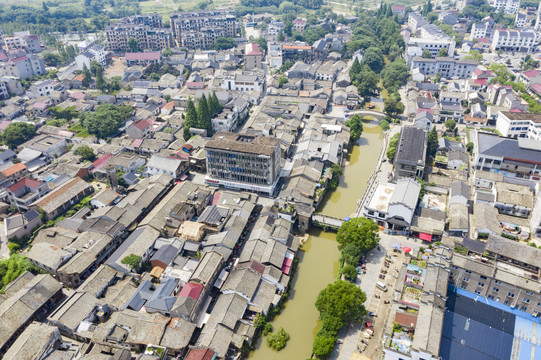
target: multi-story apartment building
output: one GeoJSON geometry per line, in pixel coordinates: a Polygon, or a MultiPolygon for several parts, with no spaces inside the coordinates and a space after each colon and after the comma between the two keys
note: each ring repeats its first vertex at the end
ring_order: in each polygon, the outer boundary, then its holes
{"type": "Polygon", "coordinates": [[[77,66],[78,70],[83,70],[85,65],[89,70],[91,61],[97,61],[100,65],[105,66],[107,62],[106,51],[101,47],[94,47],[96,48],[91,48],[84,52],[78,55],[75,59],[77,66]]]}
{"type": "Polygon", "coordinates": [[[423,26],[420,30],[420,35],[417,37],[412,37],[408,40],[406,52],[408,65],[411,65],[412,57],[422,56],[424,50],[429,51],[433,59],[436,58],[442,49],[446,49],[448,56],[453,56],[455,51],[456,44],[455,40],[451,38],[434,25],[431,24],[423,26]]]}
{"type": "Polygon", "coordinates": [[[7,87],[7,83],[1,80],[0,81],[0,100],[9,98],[9,91],[7,87]]]}
{"type": "Polygon", "coordinates": [[[520,5],[520,0],[489,0],[489,5],[490,5],[498,10],[508,14],[515,14],[518,12],[520,5]]]}
{"type": "Polygon", "coordinates": [[[477,62],[473,60],[456,60],[450,57],[438,57],[434,59],[430,59],[419,57],[413,57],[411,64],[411,70],[418,69],[426,76],[433,76],[439,74],[443,78],[452,78],[457,77],[461,79],[465,79],[470,78],[471,74],[475,71],[478,66],[477,62]]]}
{"type": "Polygon", "coordinates": [[[155,14],[149,15],[140,15],[124,18],[116,24],[110,26],[105,30],[107,41],[107,49],[113,51],[126,51],[128,48],[128,42],[130,38],[134,38],[137,42],[138,50],[144,50],[148,49],[153,50],[162,50],[173,46],[173,33],[170,29],[162,27],[162,19],[160,15],[155,14]]]}
{"type": "Polygon", "coordinates": [[[263,54],[259,47],[258,43],[250,43],[245,46],[245,70],[251,70],[257,68],[261,69],[262,65],[261,65],[263,54]]]}
{"type": "Polygon", "coordinates": [[[246,92],[254,90],[257,91],[262,91],[264,84],[264,79],[263,79],[256,75],[248,74],[236,74],[233,76],[225,77],[222,83],[222,88],[231,91],[239,91],[246,92]]]}
{"type": "Polygon", "coordinates": [[[9,203],[20,211],[25,211],[29,210],[31,204],[49,192],[50,190],[48,183],[27,178],[23,178],[7,188],[8,199],[9,203]]]}
{"type": "Polygon", "coordinates": [[[4,48],[7,50],[14,50],[12,49],[24,50],[31,53],[37,53],[41,52],[41,46],[40,41],[38,35],[31,35],[27,32],[15,32],[14,36],[8,37],[4,37],[4,48]]]}
{"type": "Polygon", "coordinates": [[[293,62],[300,61],[309,64],[313,63],[314,56],[313,49],[310,45],[290,44],[283,44],[282,47],[282,62],[289,60],[293,62]]]}
{"type": "Polygon", "coordinates": [[[418,12],[410,12],[408,16],[408,27],[412,32],[413,33],[417,32],[421,27],[426,25],[429,24],[428,20],[418,12]]]}
{"type": "Polygon", "coordinates": [[[235,12],[231,10],[205,10],[200,11],[176,13],[171,15],[171,27],[173,31],[174,37],[179,46],[185,47],[190,49],[207,48],[214,43],[215,39],[219,37],[235,37],[239,29],[239,25],[236,19],[235,12]]]}
{"type": "Polygon", "coordinates": [[[44,80],[36,82],[30,86],[26,93],[30,98],[34,98],[43,96],[47,96],[51,94],[54,89],[53,84],[51,80],[44,80]]]}
{"type": "Polygon", "coordinates": [[[26,54],[26,55],[15,58],[10,59],[2,65],[0,65],[0,73],[4,76],[12,76],[20,79],[24,79],[30,77],[38,75],[42,75],[46,73],[45,67],[43,62],[37,55],[33,54],[26,54]]]}
{"type": "Polygon", "coordinates": [[[507,112],[500,111],[498,115],[496,123],[496,128],[503,136],[508,137],[531,138],[529,139],[541,140],[541,114],[524,113],[514,112],[507,112]]]}
{"type": "Polygon", "coordinates": [[[526,29],[524,30],[496,30],[492,39],[491,46],[492,50],[516,51],[523,52],[533,52],[537,46],[538,39],[537,38],[537,34],[532,29],[526,29]]]}
{"type": "Polygon", "coordinates": [[[280,176],[281,153],[279,139],[261,136],[257,137],[249,135],[226,132],[217,132],[205,146],[207,157],[207,173],[205,180],[206,184],[265,193],[273,195],[280,176]]]}
{"type": "Polygon", "coordinates": [[[492,36],[493,32],[493,28],[489,22],[487,21],[488,22],[480,23],[474,23],[472,26],[470,34],[470,39],[473,40],[481,38],[489,38],[492,36]]]}
{"type": "Polygon", "coordinates": [[[515,18],[515,27],[518,28],[522,28],[526,26],[527,19],[527,15],[522,13],[518,13],[518,11],[515,18]]]}

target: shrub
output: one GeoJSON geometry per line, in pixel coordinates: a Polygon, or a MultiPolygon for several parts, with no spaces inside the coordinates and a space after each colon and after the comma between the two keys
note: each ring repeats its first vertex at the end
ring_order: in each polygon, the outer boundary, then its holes
{"type": "Polygon", "coordinates": [[[281,326],[278,331],[276,333],[272,333],[268,335],[267,336],[267,344],[273,349],[277,351],[279,351],[285,347],[288,340],[289,340],[290,336],[281,326]]]}

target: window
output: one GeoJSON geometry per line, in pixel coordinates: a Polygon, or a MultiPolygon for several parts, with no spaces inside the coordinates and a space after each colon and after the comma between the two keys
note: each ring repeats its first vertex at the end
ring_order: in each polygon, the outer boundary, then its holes
{"type": "Polygon", "coordinates": [[[463,280],[465,282],[469,282],[469,277],[463,277],[462,281],[463,280]]]}
{"type": "Polygon", "coordinates": [[[522,302],[523,302],[527,304],[529,304],[531,300],[532,299],[524,298],[523,297],[522,302]]]}
{"type": "Polygon", "coordinates": [[[492,291],[498,293],[500,289],[496,287],[494,287],[493,286],[492,291]]]}
{"type": "Polygon", "coordinates": [[[471,271],[467,270],[465,270],[465,273],[470,274],[471,274],[471,271]]]}
{"type": "Polygon", "coordinates": [[[481,279],[485,280],[488,278],[485,276],[481,275],[480,277],[481,279]]]}
{"type": "Polygon", "coordinates": [[[498,284],[502,284],[502,282],[498,280],[496,280],[495,283],[498,284]]]}
{"type": "Polygon", "coordinates": [[[484,287],[485,283],[479,282],[478,283],[479,288],[480,287],[484,287]]]}
{"type": "Polygon", "coordinates": [[[481,291],[479,290],[475,290],[474,292],[479,295],[481,294],[481,291]]]}
{"type": "Polygon", "coordinates": [[[490,295],[488,295],[487,298],[491,300],[494,300],[496,298],[494,296],[490,295]]]}
{"type": "Polygon", "coordinates": [[[510,304],[509,300],[505,300],[504,303],[504,305],[509,305],[510,304]]]}
{"type": "Polygon", "coordinates": [[[526,294],[529,295],[533,295],[533,292],[531,291],[526,291],[526,294]]]}
{"type": "Polygon", "coordinates": [[[508,297],[513,298],[515,297],[515,294],[510,292],[507,294],[508,297]]]}
{"type": "Polygon", "coordinates": [[[527,309],[527,307],[525,306],[521,306],[520,309],[522,311],[526,311],[527,309]]]}

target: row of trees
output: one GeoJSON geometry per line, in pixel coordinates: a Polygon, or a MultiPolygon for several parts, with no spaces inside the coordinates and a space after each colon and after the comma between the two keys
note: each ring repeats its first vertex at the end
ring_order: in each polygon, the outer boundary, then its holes
{"type": "MultiPolygon", "coordinates": [[[[367,300],[364,292],[354,284],[347,281],[338,280],[320,292],[315,304],[322,321],[321,327],[317,334],[313,344],[313,353],[319,358],[325,358],[332,354],[339,330],[353,322],[361,322],[363,316],[366,312],[363,304],[367,300]]],[[[342,253],[341,262],[346,265],[343,270],[349,279],[354,279],[357,274],[356,268],[363,253],[372,250],[379,242],[378,227],[374,221],[360,217],[344,222],[337,233],[338,246],[342,253]]]]}
{"type": "Polygon", "coordinates": [[[188,99],[183,134],[185,140],[188,140],[191,136],[190,128],[204,129],[210,137],[212,133],[212,124],[211,120],[213,116],[221,111],[222,107],[214,91],[207,100],[206,96],[203,94],[199,100],[196,108],[192,99],[188,99]]]}

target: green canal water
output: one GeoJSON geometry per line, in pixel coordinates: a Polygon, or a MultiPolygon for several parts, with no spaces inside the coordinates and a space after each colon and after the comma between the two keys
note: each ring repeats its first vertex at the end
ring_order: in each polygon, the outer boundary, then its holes
{"type": "MultiPolygon", "coordinates": [[[[291,360],[302,360],[307,359],[311,356],[312,343],[320,325],[314,304],[319,291],[337,278],[339,253],[335,239],[335,233],[313,229],[309,231],[310,237],[298,253],[299,263],[296,276],[293,280],[289,298],[286,302],[283,311],[274,320],[272,324],[275,330],[282,326],[290,335],[290,339],[284,349],[279,352],[274,351],[268,347],[263,337],[256,343],[256,350],[251,353],[249,358],[255,360],[272,360],[276,359],[291,360]]],[[[353,150],[349,162],[346,166],[338,188],[322,202],[318,210],[324,214],[340,218],[352,215],[356,210],[358,201],[362,196],[367,185],[367,181],[374,170],[382,145],[381,127],[365,123],[363,135],[353,150]]]]}

